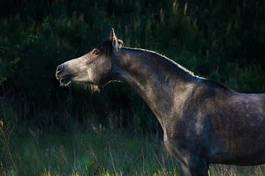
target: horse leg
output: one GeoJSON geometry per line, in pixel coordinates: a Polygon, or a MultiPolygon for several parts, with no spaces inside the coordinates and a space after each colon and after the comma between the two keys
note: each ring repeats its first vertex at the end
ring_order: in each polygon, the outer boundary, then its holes
{"type": "Polygon", "coordinates": [[[185,162],[180,162],[180,176],[208,176],[208,171],[209,167],[208,163],[204,160],[196,157],[192,157],[192,158],[188,160],[188,161],[184,163],[185,162]]]}
{"type": "Polygon", "coordinates": [[[164,140],[164,143],[166,148],[170,155],[171,155],[179,161],[180,176],[208,176],[208,172],[209,166],[208,161],[204,159],[195,154],[193,154],[190,152],[180,147],[176,147],[176,146],[171,144],[174,143],[169,141],[170,140],[164,140]]]}

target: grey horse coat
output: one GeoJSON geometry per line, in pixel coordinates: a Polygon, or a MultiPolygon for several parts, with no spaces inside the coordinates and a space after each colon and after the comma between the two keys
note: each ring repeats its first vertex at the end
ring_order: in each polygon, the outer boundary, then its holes
{"type": "Polygon", "coordinates": [[[242,165],[255,165],[265,163],[265,94],[249,94],[239,93],[211,80],[198,77],[175,62],[155,52],[142,49],[123,47],[122,41],[118,39],[112,30],[111,37],[87,54],[78,58],[70,60],[58,66],[56,73],[57,79],[63,84],[68,84],[71,82],[78,82],[101,87],[112,81],[122,81],[126,82],[135,89],[148,105],[159,121],[163,130],[165,147],[170,154],[179,160],[181,175],[188,176],[204,176],[208,175],[208,168],[211,163],[242,165]]]}

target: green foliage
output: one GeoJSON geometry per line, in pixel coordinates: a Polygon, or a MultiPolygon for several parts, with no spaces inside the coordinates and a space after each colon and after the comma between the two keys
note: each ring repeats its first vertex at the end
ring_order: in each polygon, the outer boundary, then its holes
{"type": "Polygon", "coordinates": [[[1,13],[0,28],[0,94],[3,98],[0,103],[4,107],[8,107],[8,112],[12,112],[15,116],[5,115],[5,108],[0,111],[0,118],[6,123],[14,121],[13,125],[23,125],[43,129],[59,128],[65,130],[77,125],[88,127],[97,124],[114,129],[128,128],[132,133],[140,133],[151,132],[158,133],[158,124],[150,111],[136,93],[127,86],[118,84],[109,86],[100,92],[92,96],[81,87],[75,86],[69,89],[61,88],[54,77],[55,68],[59,64],[67,60],[84,54],[107,37],[111,27],[115,27],[119,37],[124,40],[126,46],[139,47],[155,50],[170,57],[199,75],[208,77],[221,82],[239,91],[252,92],[261,92],[265,90],[265,78],[264,74],[265,62],[264,48],[265,44],[264,1],[244,1],[229,3],[221,1],[216,2],[208,1],[199,2],[195,1],[184,2],[180,0],[163,0],[159,1],[137,0],[88,1],[84,0],[76,1],[65,0],[57,1],[35,0],[12,2],[4,0],[0,8],[1,13]]]}
{"type": "MultiPolygon", "coordinates": [[[[167,154],[161,144],[157,142],[157,139],[148,139],[141,136],[134,137],[123,132],[114,134],[110,131],[81,131],[76,129],[71,132],[51,134],[44,134],[39,131],[30,130],[30,132],[22,135],[12,136],[14,139],[6,141],[5,147],[0,153],[0,175],[7,176],[59,176],[63,175],[76,176],[120,176],[124,175],[131,176],[179,176],[178,167],[176,161],[167,154]],[[6,154],[3,157],[1,154],[6,154]]],[[[257,176],[264,175],[265,170],[264,166],[239,167],[220,165],[210,165],[210,176],[247,176],[252,175],[257,176]]],[[[1,139],[3,139],[3,133],[0,133],[1,139]]],[[[0,140],[1,145],[3,141],[0,140]]]]}
{"type": "Polygon", "coordinates": [[[16,136],[16,140],[7,146],[3,153],[7,150],[11,154],[0,158],[0,175],[24,176],[69,175],[89,175],[93,176],[116,175],[170,175],[177,175],[176,161],[170,158],[161,147],[160,144],[156,143],[142,137],[133,137],[126,134],[114,134],[109,131],[83,131],[75,130],[71,133],[43,134],[37,131],[30,130],[30,133],[26,133],[22,136],[16,136]]]}

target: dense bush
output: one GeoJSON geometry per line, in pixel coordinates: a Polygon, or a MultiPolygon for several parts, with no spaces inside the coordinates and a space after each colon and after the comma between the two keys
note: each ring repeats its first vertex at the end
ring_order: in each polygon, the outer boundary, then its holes
{"type": "Polygon", "coordinates": [[[0,76],[1,96],[5,98],[1,100],[0,118],[14,126],[24,123],[30,127],[37,127],[43,130],[55,127],[62,129],[72,128],[73,124],[79,125],[83,123],[85,127],[100,123],[104,127],[117,128],[126,127],[136,132],[156,129],[158,125],[149,110],[138,96],[128,86],[118,84],[109,86],[100,93],[92,96],[85,89],[75,86],[69,89],[60,88],[54,77],[55,66],[64,61],[84,54],[101,41],[106,38],[111,27],[115,27],[118,34],[124,41],[127,46],[147,48],[161,52],[202,76],[208,77],[221,82],[237,90],[248,92],[260,92],[265,90],[265,16],[264,12],[265,4],[262,0],[254,1],[245,0],[231,3],[224,1],[191,1],[163,0],[159,1],[137,0],[116,0],[88,1],[84,0],[76,1],[59,0],[41,1],[28,0],[10,1],[4,0],[0,6],[0,76]],[[7,105],[13,111],[12,116],[6,114],[7,105]]]}

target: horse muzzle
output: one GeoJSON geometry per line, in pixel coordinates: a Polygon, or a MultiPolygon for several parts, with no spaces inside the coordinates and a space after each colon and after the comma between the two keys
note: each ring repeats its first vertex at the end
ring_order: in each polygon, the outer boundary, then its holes
{"type": "Polygon", "coordinates": [[[57,67],[55,74],[56,79],[59,81],[61,86],[69,86],[71,82],[72,76],[72,74],[68,71],[67,70],[65,65],[63,64],[62,64],[58,66],[57,67]]]}

